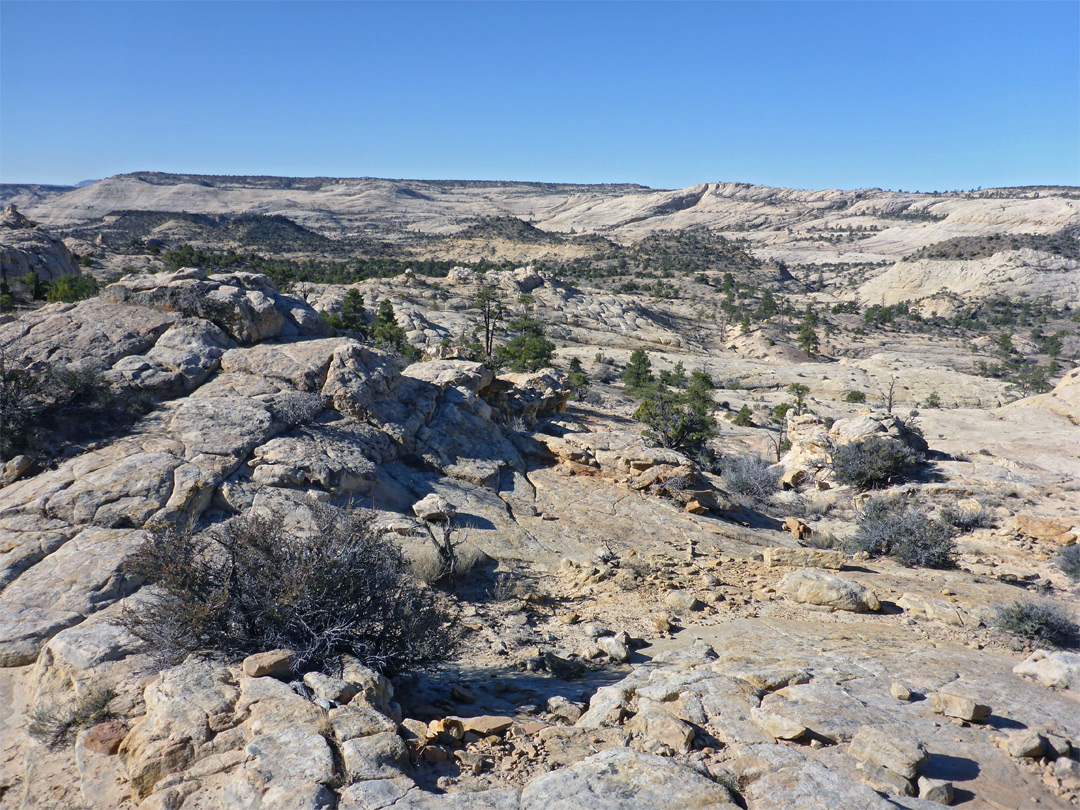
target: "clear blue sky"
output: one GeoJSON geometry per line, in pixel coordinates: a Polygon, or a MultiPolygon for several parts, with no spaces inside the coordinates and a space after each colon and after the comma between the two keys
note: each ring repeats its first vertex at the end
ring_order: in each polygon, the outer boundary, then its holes
{"type": "Polygon", "coordinates": [[[5,182],[71,183],[139,169],[204,173],[628,182],[668,188],[721,180],[796,187],[879,187],[928,190],[1031,184],[1080,184],[1080,1],[1063,2],[435,3],[18,2],[0,2],[0,178],[5,182]]]}

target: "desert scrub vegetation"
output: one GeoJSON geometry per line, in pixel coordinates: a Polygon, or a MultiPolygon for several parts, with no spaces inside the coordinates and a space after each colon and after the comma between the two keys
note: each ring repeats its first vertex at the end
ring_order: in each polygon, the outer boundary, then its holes
{"type": "Polygon", "coordinates": [[[945,506],[939,510],[941,520],[958,531],[965,533],[980,528],[991,528],[997,525],[992,511],[980,503],[977,508],[969,508],[945,506]]]}
{"type": "Polygon", "coordinates": [[[1075,648],[1080,646],[1080,627],[1071,618],[1065,610],[1049,603],[1042,603],[1021,599],[1011,604],[998,606],[995,611],[993,623],[997,628],[1034,642],[1047,644],[1062,648],[1075,648]]]}
{"type": "Polygon", "coordinates": [[[752,504],[761,504],[767,502],[777,490],[782,473],[781,469],[756,454],[726,456],[720,461],[719,470],[725,489],[731,494],[752,504]]]}
{"type": "Polygon", "coordinates": [[[832,468],[839,482],[863,490],[881,487],[905,479],[923,460],[923,456],[899,440],[888,437],[871,436],[860,441],[847,444],[836,449],[832,455],[832,468]]]}
{"type": "Polygon", "coordinates": [[[136,418],[150,410],[152,403],[146,396],[119,393],[98,371],[45,363],[32,363],[25,359],[9,356],[0,348],[0,462],[22,453],[42,464],[62,449],[64,438],[76,441],[88,436],[100,437],[131,424],[136,418]]]}
{"type": "Polygon", "coordinates": [[[1080,582],[1080,544],[1073,544],[1064,548],[1056,555],[1054,560],[1059,569],[1074,583],[1080,582]]]}
{"type": "Polygon", "coordinates": [[[117,694],[114,690],[106,688],[92,690],[78,697],[72,705],[64,707],[53,704],[40,705],[32,712],[27,732],[35,740],[49,747],[54,748],[70,742],[77,731],[83,728],[95,725],[105,720],[110,716],[108,705],[117,694]]]}
{"type": "Polygon", "coordinates": [[[955,545],[950,528],[914,506],[883,498],[873,498],[867,503],[858,517],[858,530],[845,544],[845,550],[852,554],[863,552],[872,557],[888,556],[905,566],[943,569],[955,567],[955,545]]]}
{"type": "Polygon", "coordinates": [[[295,653],[298,669],[332,668],[340,656],[347,653],[380,670],[396,671],[441,661],[454,646],[449,613],[437,594],[415,579],[400,548],[375,530],[370,513],[315,504],[304,514],[243,515],[202,532],[174,525],[151,526],[144,543],[126,564],[128,573],[151,584],[149,600],[123,610],[118,621],[168,663],[194,653],[234,660],[259,651],[285,647],[295,653]]]}

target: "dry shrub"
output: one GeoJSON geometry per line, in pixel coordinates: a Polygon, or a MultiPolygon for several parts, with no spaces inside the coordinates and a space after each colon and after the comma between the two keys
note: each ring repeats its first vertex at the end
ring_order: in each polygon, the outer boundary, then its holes
{"type": "Polygon", "coordinates": [[[122,612],[120,622],[167,661],[177,661],[192,653],[211,654],[234,660],[265,649],[286,648],[295,652],[298,668],[309,669],[330,666],[343,654],[353,655],[371,667],[398,669],[441,661],[454,646],[453,634],[448,630],[449,616],[436,594],[415,580],[399,547],[375,530],[369,513],[317,504],[310,506],[311,524],[308,531],[289,529],[283,514],[241,516],[201,533],[173,526],[150,528],[146,542],[127,564],[129,571],[152,584],[150,600],[122,612]]]}

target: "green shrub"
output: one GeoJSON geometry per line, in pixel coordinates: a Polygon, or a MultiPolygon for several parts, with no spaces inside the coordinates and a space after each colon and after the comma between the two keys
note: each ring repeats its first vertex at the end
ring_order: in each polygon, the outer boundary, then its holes
{"type": "Polygon", "coordinates": [[[950,529],[918,509],[897,501],[892,501],[882,498],[874,498],[867,503],[858,519],[858,528],[855,534],[844,546],[849,553],[866,552],[870,557],[889,556],[906,566],[944,569],[955,567],[955,546],[950,529]]]}
{"type": "Polygon", "coordinates": [[[866,394],[857,390],[847,391],[843,401],[850,403],[866,403],[866,394]]]}
{"type": "Polygon", "coordinates": [[[573,392],[574,399],[578,401],[583,401],[588,393],[589,383],[589,378],[583,367],[579,358],[575,356],[570,359],[568,370],[568,379],[573,392]]]}
{"type": "Polygon", "coordinates": [[[49,302],[62,302],[71,303],[86,299],[97,295],[100,288],[96,279],[88,274],[78,276],[63,276],[48,285],[46,297],[49,302]]]}
{"type": "Polygon", "coordinates": [[[653,376],[651,372],[651,362],[646,352],[640,349],[635,349],[631,354],[623,373],[623,379],[629,389],[634,392],[643,391],[653,384],[653,376]]]}
{"type": "Polygon", "coordinates": [[[1062,572],[1066,574],[1072,582],[1080,582],[1080,544],[1073,544],[1062,549],[1055,557],[1055,562],[1062,572]]]}
{"type": "Polygon", "coordinates": [[[898,440],[888,437],[871,436],[858,442],[853,442],[835,449],[832,456],[832,468],[839,482],[863,490],[880,487],[903,479],[923,461],[922,456],[898,440]]]}
{"type": "Polygon", "coordinates": [[[673,392],[665,386],[660,385],[649,389],[633,417],[647,426],[646,436],[661,446],[695,456],[705,448],[706,443],[715,433],[715,422],[709,413],[707,406],[698,399],[673,392]]]}
{"type": "Polygon", "coordinates": [[[330,666],[343,654],[351,654],[372,667],[396,669],[441,661],[455,644],[448,627],[449,616],[434,593],[415,580],[399,547],[376,531],[369,514],[317,504],[310,507],[310,522],[276,513],[238,517],[200,533],[173,525],[149,527],[146,540],[125,566],[129,574],[153,584],[149,601],[123,611],[119,621],[167,662],[181,660],[190,653],[216,654],[229,661],[274,648],[290,648],[302,670],[330,666]]]}
{"type": "Polygon", "coordinates": [[[720,468],[723,485],[728,492],[754,503],[764,503],[777,491],[782,473],[781,469],[756,455],[740,455],[726,456],[721,460],[720,468]]]}
{"type": "Polygon", "coordinates": [[[993,623],[997,628],[1032,641],[1064,648],[1074,648],[1080,645],[1080,628],[1063,609],[1048,603],[1039,603],[1028,600],[1019,600],[1009,605],[999,606],[995,612],[993,623]]]}
{"type": "Polygon", "coordinates": [[[732,421],[734,425],[742,427],[749,427],[755,424],[753,420],[752,413],[748,405],[744,404],[736,414],[732,421]]]}
{"type": "Polygon", "coordinates": [[[935,390],[927,396],[924,402],[924,407],[934,409],[941,408],[941,402],[940,397],[935,390]]]}

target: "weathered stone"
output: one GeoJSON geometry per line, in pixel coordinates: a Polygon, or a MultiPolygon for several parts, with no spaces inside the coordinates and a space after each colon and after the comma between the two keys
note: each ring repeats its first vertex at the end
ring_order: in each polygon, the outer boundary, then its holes
{"type": "Polygon", "coordinates": [[[726,789],[694,771],[665,758],[643,754],[628,749],[617,748],[599,753],[569,767],[548,773],[533,780],[522,791],[519,810],[638,810],[643,807],[658,810],[718,810],[736,807],[726,789]]]}
{"type": "Polygon", "coordinates": [[[360,780],[394,778],[402,775],[408,768],[408,751],[404,742],[396,733],[378,733],[370,736],[355,738],[342,743],[341,750],[347,774],[351,780],[360,780]]]}
{"type": "Polygon", "coordinates": [[[900,682],[893,682],[890,687],[890,695],[898,700],[909,701],[913,698],[913,694],[910,688],[906,685],[900,682]]]}
{"type": "Polygon", "coordinates": [[[789,516],[783,521],[783,528],[791,534],[796,541],[801,541],[813,534],[813,530],[807,524],[795,517],[789,516]]]}
{"type": "Polygon", "coordinates": [[[639,734],[645,738],[662,744],[676,752],[684,753],[689,751],[693,743],[695,732],[690,725],[660,709],[650,707],[639,711],[626,725],[627,730],[639,734]]]}
{"type": "Polygon", "coordinates": [[[312,691],[317,698],[334,703],[343,704],[348,703],[360,690],[360,685],[352,683],[317,672],[309,672],[304,675],[303,681],[312,691]]]}
{"type": "Polygon", "coordinates": [[[486,715],[466,718],[461,718],[462,725],[466,733],[471,732],[484,736],[493,735],[501,735],[513,725],[513,717],[486,715]]]}
{"type": "Polygon", "coordinates": [[[341,743],[351,739],[396,731],[396,725],[393,720],[360,701],[354,700],[349,705],[331,709],[328,716],[336,739],[341,743]]]}
{"type": "Polygon", "coordinates": [[[954,798],[953,785],[950,781],[938,779],[932,779],[921,775],[918,779],[918,797],[924,800],[936,802],[945,805],[951,805],[954,798]]]}
{"type": "Polygon", "coordinates": [[[1024,661],[1013,668],[1013,672],[1021,676],[1033,679],[1042,685],[1050,688],[1080,690],[1080,652],[1036,650],[1024,661]]]}
{"type": "Polygon", "coordinates": [[[456,511],[450,502],[436,493],[432,493],[414,504],[412,508],[414,513],[419,519],[427,521],[443,521],[451,519],[455,515],[456,511]]]}
{"type": "Polygon", "coordinates": [[[880,603],[873,591],[860,585],[855,581],[832,575],[816,569],[803,569],[786,574],[777,587],[779,591],[792,597],[796,602],[805,603],[841,610],[856,612],[872,612],[880,609],[880,603]]]}
{"type": "Polygon", "coordinates": [[[813,567],[840,570],[849,559],[843,551],[823,549],[774,547],[762,549],[762,553],[765,564],[769,567],[813,567]]]}
{"type": "Polygon", "coordinates": [[[245,751],[248,757],[254,758],[256,771],[267,780],[308,780],[323,784],[329,783],[333,778],[333,760],[332,753],[325,739],[313,729],[298,726],[279,730],[275,733],[255,736],[247,745],[245,751]]]}
{"type": "Polygon", "coordinates": [[[861,763],[861,779],[880,793],[896,796],[916,796],[916,788],[910,779],[903,777],[889,769],[870,761],[861,763]]]}
{"type": "Polygon", "coordinates": [[[1004,739],[1001,744],[1005,751],[1012,757],[1033,759],[1041,757],[1045,751],[1045,740],[1041,735],[1030,729],[1025,729],[1009,733],[1004,739]]]}
{"type": "Polygon", "coordinates": [[[242,663],[242,670],[246,676],[254,678],[267,676],[276,677],[288,676],[294,664],[295,656],[293,652],[288,650],[273,650],[248,656],[242,663]]]}
{"type": "Polygon", "coordinates": [[[702,603],[697,599],[693,593],[683,590],[671,590],[664,598],[664,602],[670,609],[682,612],[698,610],[702,607],[702,603]]]}
{"type": "Polygon", "coordinates": [[[584,713],[585,708],[582,704],[571,701],[562,696],[557,695],[548,699],[546,706],[548,712],[565,719],[572,723],[576,723],[584,713]]]}
{"type": "Polygon", "coordinates": [[[128,728],[122,721],[114,720],[97,724],[89,730],[83,739],[83,744],[88,750],[109,755],[116,754],[121,742],[128,732],[128,728]]]}
{"type": "Polygon", "coordinates": [[[1016,519],[1016,529],[1019,534],[1037,541],[1060,546],[1065,546],[1075,542],[1080,538],[1080,532],[1078,528],[1061,522],[1046,518],[1041,518],[1026,514],[1017,514],[1016,519]]]}
{"type": "Polygon", "coordinates": [[[613,637],[608,636],[597,640],[597,646],[614,661],[618,663],[624,663],[630,658],[630,652],[625,644],[613,637]]]}
{"type": "Polygon", "coordinates": [[[971,722],[982,722],[989,718],[992,712],[991,707],[964,696],[948,693],[941,692],[930,695],[930,704],[931,710],[937,713],[971,722]]]}
{"type": "Polygon", "coordinates": [[[919,767],[927,760],[927,754],[921,743],[899,728],[881,728],[863,727],[852,739],[848,747],[848,753],[858,760],[877,764],[906,779],[914,779],[919,767]]]}
{"type": "Polygon", "coordinates": [[[3,464],[3,468],[0,468],[0,487],[6,486],[16,481],[33,466],[32,460],[29,456],[23,455],[16,455],[3,464]]]}
{"type": "Polygon", "coordinates": [[[895,810],[895,805],[881,797],[868,786],[839,775],[816,762],[807,762],[800,765],[783,767],[768,773],[749,785],[743,793],[748,805],[756,810],[862,810],[895,810]]]}
{"type": "Polygon", "coordinates": [[[801,724],[789,718],[774,713],[760,707],[753,707],[750,712],[754,722],[766,732],[777,739],[790,740],[797,740],[806,734],[807,728],[801,724]]]}
{"type": "Polygon", "coordinates": [[[954,605],[944,600],[911,593],[905,593],[896,601],[899,606],[918,615],[922,615],[929,619],[941,621],[947,624],[959,627],[963,626],[974,627],[980,625],[980,620],[954,605]]]}
{"type": "Polygon", "coordinates": [[[629,694],[626,688],[615,685],[598,689],[589,701],[589,708],[575,724],[581,728],[596,728],[617,725],[624,716],[629,699],[629,694]]]}

